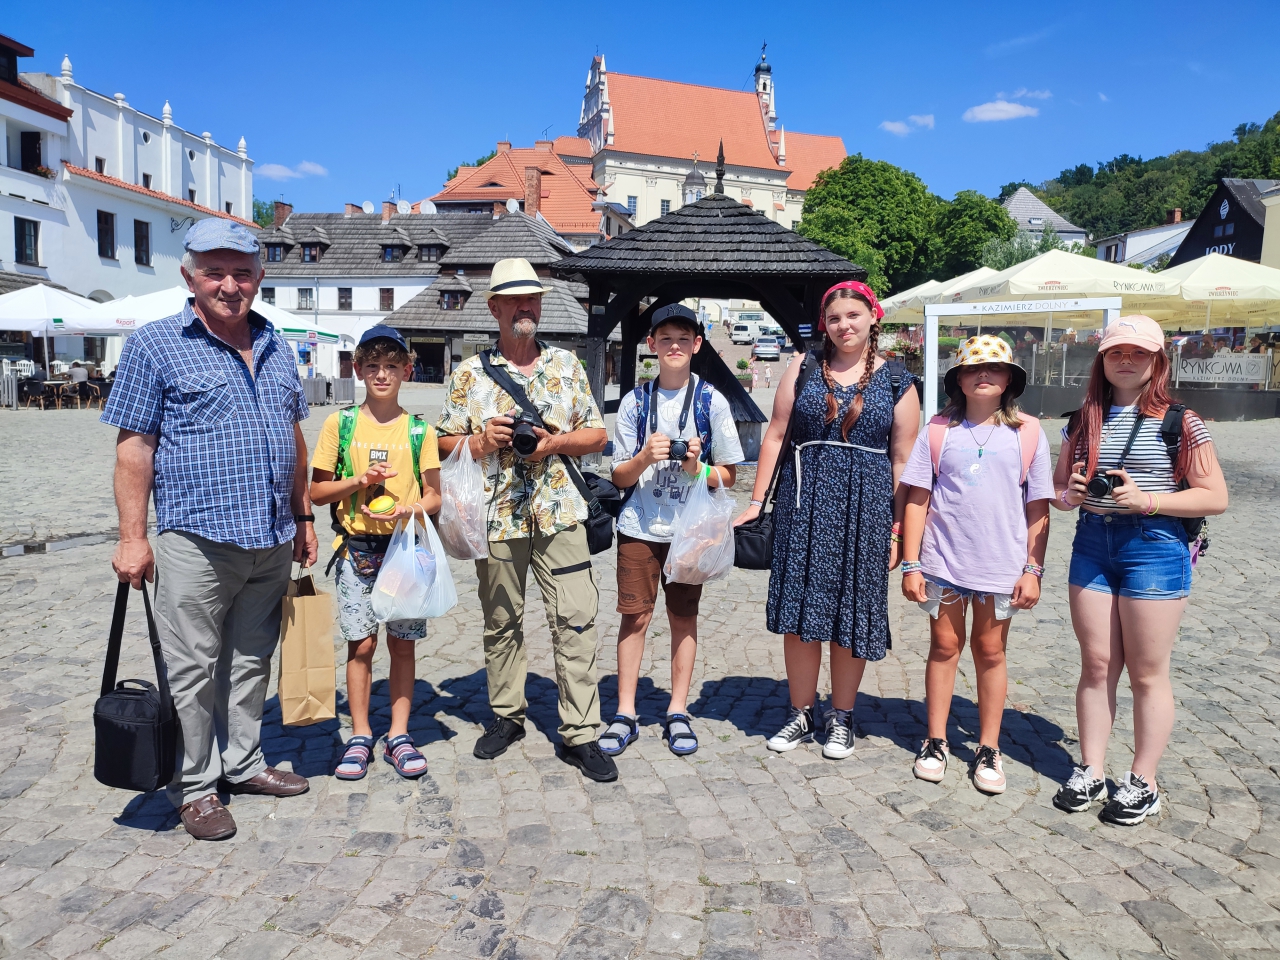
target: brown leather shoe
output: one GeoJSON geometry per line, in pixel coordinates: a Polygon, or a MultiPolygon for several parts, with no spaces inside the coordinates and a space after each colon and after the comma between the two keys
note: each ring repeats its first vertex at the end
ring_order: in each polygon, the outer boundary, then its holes
{"type": "Polygon", "coordinates": [[[230,838],[236,833],[237,827],[231,814],[221,802],[216,794],[209,794],[182,806],[179,811],[181,820],[187,832],[195,839],[213,841],[230,838]]]}
{"type": "Polygon", "coordinates": [[[224,789],[230,794],[244,794],[265,795],[281,797],[301,794],[309,790],[309,783],[307,779],[299,775],[269,767],[248,780],[237,783],[223,782],[224,789]]]}

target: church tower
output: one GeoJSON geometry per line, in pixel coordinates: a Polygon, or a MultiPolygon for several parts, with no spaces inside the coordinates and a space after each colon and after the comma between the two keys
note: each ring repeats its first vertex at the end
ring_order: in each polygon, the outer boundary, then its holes
{"type": "Polygon", "coordinates": [[[768,131],[772,133],[775,128],[777,118],[775,89],[771,72],[771,67],[766,61],[765,50],[766,44],[762,46],[761,57],[754,70],[755,84],[755,90],[760,103],[761,111],[768,131]]]}

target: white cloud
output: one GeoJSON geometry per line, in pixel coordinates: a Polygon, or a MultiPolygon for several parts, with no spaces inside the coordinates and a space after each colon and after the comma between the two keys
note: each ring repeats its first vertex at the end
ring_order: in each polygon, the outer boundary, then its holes
{"type": "Polygon", "coordinates": [[[1036,32],[1016,37],[987,46],[984,51],[988,57],[999,56],[1014,52],[1022,47],[1035,43],[1047,37],[1051,32],[1052,28],[1046,28],[1036,32]]]}
{"type": "Polygon", "coordinates": [[[1002,92],[996,94],[998,99],[1038,99],[1042,100],[1052,98],[1052,93],[1048,90],[1032,90],[1024,87],[1020,87],[1011,94],[1007,94],[1002,92]]]}
{"type": "Polygon", "coordinates": [[[911,123],[918,127],[933,129],[935,125],[935,119],[933,114],[927,115],[912,115],[908,118],[911,123]]]}
{"type": "Polygon", "coordinates": [[[901,121],[884,121],[878,126],[882,129],[898,136],[905,137],[910,133],[910,129],[907,124],[901,121]]]}
{"type": "Polygon", "coordinates": [[[270,163],[257,166],[254,171],[255,175],[269,180],[282,181],[310,176],[327,176],[328,172],[326,168],[319,164],[309,161],[302,161],[293,168],[280,164],[270,163]]]}
{"type": "Polygon", "coordinates": [[[965,111],[962,117],[966,122],[978,122],[1001,121],[1030,116],[1038,116],[1038,108],[1001,99],[971,107],[965,111]]]}
{"type": "Polygon", "coordinates": [[[1098,96],[1102,102],[1108,102],[1109,98],[1103,93],[1099,92],[1098,96]]]}

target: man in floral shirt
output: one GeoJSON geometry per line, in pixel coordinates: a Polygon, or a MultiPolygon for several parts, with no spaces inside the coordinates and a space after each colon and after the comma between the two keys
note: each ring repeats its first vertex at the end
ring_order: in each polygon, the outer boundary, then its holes
{"type": "Polygon", "coordinates": [[[606,427],[591,395],[585,372],[572,352],[546,346],[536,339],[544,287],[528,261],[516,258],[496,263],[486,295],[489,309],[499,325],[501,337],[489,360],[524,390],[548,429],[534,428],[538,448],[523,458],[511,446],[518,403],[485,373],[480,356],[467,359],[453,373],[437,430],[441,455],[449,455],[465,437],[486,472],[489,557],[476,563],[485,622],[484,644],[490,701],[495,717],[475,745],[474,756],[492,760],[525,736],[527,662],[523,634],[524,595],[530,566],[541,590],[552,636],[560,704],[562,758],[596,781],[616,780],[616,766],[596,745],[600,714],[595,661],[598,594],[593,578],[585,528],[588,507],[573,483],[559,455],[578,457],[603,450],[607,440],[606,427]]]}

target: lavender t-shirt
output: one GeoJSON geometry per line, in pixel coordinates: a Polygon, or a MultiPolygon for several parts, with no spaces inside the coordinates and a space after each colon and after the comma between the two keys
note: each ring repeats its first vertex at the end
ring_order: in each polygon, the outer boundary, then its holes
{"type": "Polygon", "coordinates": [[[1039,433],[1037,451],[1028,472],[1026,494],[1020,490],[1021,448],[1017,430],[1013,427],[965,424],[950,428],[943,444],[937,481],[933,483],[927,428],[921,431],[900,482],[933,490],[920,555],[924,576],[942,579],[962,588],[989,593],[1011,594],[1027,560],[1026,502],[1054,497],[1049,446],[1042,429],[1039,433]]]}

